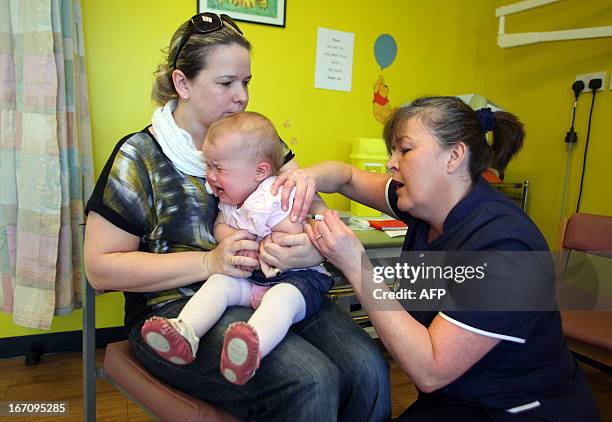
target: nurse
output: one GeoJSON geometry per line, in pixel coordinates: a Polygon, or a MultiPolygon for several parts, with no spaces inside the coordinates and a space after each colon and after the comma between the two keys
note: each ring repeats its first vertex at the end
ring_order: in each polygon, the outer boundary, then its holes
{"type": "MultiPolygon", "coordinates": [[[[395,301],[387,301],[384,309],[371,297],[374,290],[386,289],[386,284],[375,284],[368,272],[373,269],[358,258],[365,250],[354,234],[332,211],[325,211],[324,220],[307,227],[308,234],[320,252],[344,273],[365,308],[385,347],[419,390],[418,399],[399,418],[406,421],[513,420],[598,421],[599,417],[595,403],[580,367],[563,340],[559,312],[545,310],[534,312],[478,310],[414,312],[395,301]]],[[[308,186],[322,192],[337,192],[403,220],[409,226],[403,251],[548,251],[547,243],[536,226],[523,211],[509,199],[489,186],[479,174],[489,167],[502,171],[522,146],[524,135],[522,124],[510,113],[482,109],[476,112],[455,97],[428,97],[418,99],[394,112],[385,125],[384,136],[391,157],[387,165],[392,175],[369,173],[340,162],[326,162],[280,176],[275,187],[308,186]],[[487,142],[486,132],[492,132],[492,143],[487,142]]],[[[299,213],[306,194],[295,198],[293,211],[299,213]]]]}

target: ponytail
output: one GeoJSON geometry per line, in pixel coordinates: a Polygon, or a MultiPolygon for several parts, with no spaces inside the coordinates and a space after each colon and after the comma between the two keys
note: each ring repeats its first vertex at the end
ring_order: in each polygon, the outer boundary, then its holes
{"type": "Polygon", "coordinates": [[[385,125],[383,135],[389,151],[391,151],[397,132],[403,124],[411,118],[418,117],[437,139],[442,148],[450,148],[459,141],[465,143],[469,150],[468,170],[473,184],[477,181],[483,171],[491,167],[502,174],[512,157],[516,155],[522,146],[524,135],[523,125],[513,114],[506,112],[491,112],[490,109],[473,110],[461,100],[455,97],[422,97],[405,106],[399,108],[390,116],[385,125]],[[492,142],[490,146],[487,141],[486,132],[492,131],[492,142]]]}
{"type": "Polygon", "coordinates": [[[151,100],[162,106],[172,99],[177,99],[178,95],[175,89],[172,77],[172,68],[165,62],[159,64],[158,68],[154,73],[154,80],[151,95],[151,100]]]}
{"type": "Polygon", "coordinates": [[[495,127],[493,131],[493,141],[491,145],[493,156],[491,166],[501,174],[503,173],[509,162],[519,151],[522,147],[525,134],[523,124],[518,120],[516,116],[509,112],[495,112],[495,127]]]}

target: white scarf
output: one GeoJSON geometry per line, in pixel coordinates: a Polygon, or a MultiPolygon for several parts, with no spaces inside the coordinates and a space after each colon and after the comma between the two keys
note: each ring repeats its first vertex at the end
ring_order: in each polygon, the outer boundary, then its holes
{"type": "Polygon", "coordinates": [[[171,100],[163,107],[158,107],[153,114],[152,119],[152,124],[156,138],[164,153],[171,161],[177,169],[186,174],[199,177],[205,177],[207,169],[201,151],[197,150],[190,134],[182,128],[178,127],[173,117],[172,113],[176,108],[177,100],[171,100]]]}

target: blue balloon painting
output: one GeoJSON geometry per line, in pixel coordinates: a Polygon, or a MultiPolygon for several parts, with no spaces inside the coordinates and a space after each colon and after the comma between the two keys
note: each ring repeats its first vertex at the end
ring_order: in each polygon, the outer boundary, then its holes
{"type": "Polygon", "coordinates": [[[387,34],[381,34],[377,39],[374,46],[374,54],[377,62],[379,66],[383,69],[390,66],[393,62],[396,56],[397,52],[397,45],[394,39],[391,35],[387,34]]]}

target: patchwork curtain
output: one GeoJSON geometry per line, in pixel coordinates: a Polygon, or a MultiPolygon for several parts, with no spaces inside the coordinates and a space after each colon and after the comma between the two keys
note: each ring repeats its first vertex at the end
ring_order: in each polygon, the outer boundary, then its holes
{"type": "Polygon", "coordinates": [[[0,269],[1,273],[0,306],[2,311],[12,313],[14,324],[36,328],[50,329],[53,315],[67,314],[80,305],[82,272],[81,268],[80,225],[83,221],[84,202],[90,195],[93,184],[91,136],[85,68],[80,0],[0,0],[0,269]]]}

